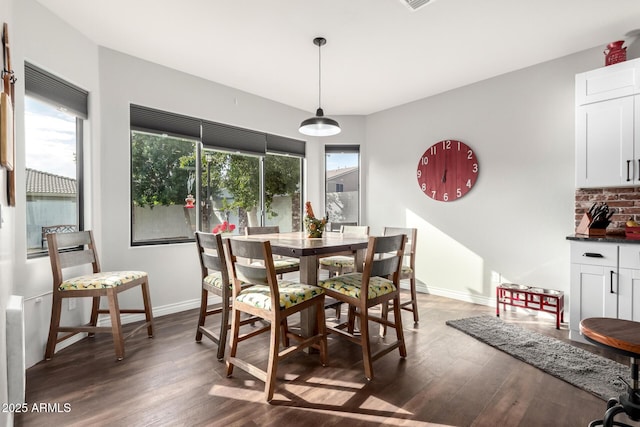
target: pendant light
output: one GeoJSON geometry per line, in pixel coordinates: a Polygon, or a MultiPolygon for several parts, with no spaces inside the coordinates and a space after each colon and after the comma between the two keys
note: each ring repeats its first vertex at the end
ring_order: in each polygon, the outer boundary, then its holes
{"type": "Polygon", "coordinates": [[[318,46],[319,50],[319,95],[318,108],[316,112],[316,116],[305,120],[301,124],[299,130],[302,134],[313,136],[329,136],[338,134],[341,130],[338,122],[328,117],[325,117],[321,104],[321,48],[326,42],[326,38],[318,37],[313,40],[314,44],[318,46]]]}

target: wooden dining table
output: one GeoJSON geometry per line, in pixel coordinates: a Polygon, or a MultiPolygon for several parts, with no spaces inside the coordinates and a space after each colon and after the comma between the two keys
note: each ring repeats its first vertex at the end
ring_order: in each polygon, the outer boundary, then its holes
{"type": "MultiPolygon", "coordinates": [[[[362,271],[368,240],[367,236],[333,232],[325,232],[321,238],[309,238],[305,232],[285,232],[283,233],[263,234],[243,236],[232,236],[233,239],[245,240],[270,241],[272,253],[276,255],[299,258],[300,262],[299,279],[301,283],[317,285],[318,279],[319,259],[326,256],[354,254],[357,271],[362,271]]],[[[301,328],[303,336],[311,336],[315,328],[315,313],[304,309],[301,313],[301,328]]]]}

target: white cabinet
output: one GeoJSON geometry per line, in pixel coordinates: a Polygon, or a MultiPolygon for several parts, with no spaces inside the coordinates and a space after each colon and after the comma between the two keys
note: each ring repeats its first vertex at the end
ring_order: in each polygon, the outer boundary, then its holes
{"type": "Polygon", "coordinates": [[[640,321],[640,244],[609,243],[580,241],[571,241],[570,310],[570,338],[576,340],[583,340],[579,331],[579,324],[582,319],[592,317],[609,317],[640,321]]]}
{"type": "Polygon", "coordinates": [[[640,186],[640,60],[633,60],[576,75],[576,187],[581,188],[632,186],[640,186]]]}
{"type": "Polygon", "coordinates": [[[636,95],[579,106],[576,111],[576,187],[581,188],[607,187],[618,186],[631,186],[640,184],[640,147],[637,143],[634,131],[636,95]]]}
{"type": "Polygon", "coordinates": [[[618,317],[622,319],[640,321],[640,245],[620,245],[619,250],[619,271],[618,302],[618,317]]]}
{"type": "Polygon", "coordinates": [[[576,87],[576,105],[583,105],[640,93],[640,60],[634,59],[582,73],[576,75],[575,81],[576,87]]]}

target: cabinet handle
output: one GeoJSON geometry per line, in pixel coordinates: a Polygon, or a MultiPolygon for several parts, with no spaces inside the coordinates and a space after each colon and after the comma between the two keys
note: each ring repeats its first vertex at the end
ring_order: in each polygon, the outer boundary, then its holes
{"type": "Polygon", "coordinates": [[[627,177],[626,181],[628,182],[631,181],[630,176],[630,166],[631,160],[627,160],[627,177]]]}
{"type": "Polygon", "coordinates": [[[615,273],[612,269],[610,272],[610,293],[613,294],[615,293],[613,289],[613,277],[615,273]]]}
{"type": "Polygon", "coordinates": [[[583,256],[593,258],[604,258],[604,256],[602,254],[598,253],[587,252],[583,254],[583,256]]]}

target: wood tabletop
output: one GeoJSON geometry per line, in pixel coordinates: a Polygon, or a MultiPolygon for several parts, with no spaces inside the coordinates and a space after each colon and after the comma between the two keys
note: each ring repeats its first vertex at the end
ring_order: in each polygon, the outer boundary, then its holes
{"type": "Polygon", "coordinates": [[[233,239],[246,240],[270,240],[273,254],[295,257],[330,254],[346,251],[352,251],[366,249],[368,244],[368,237],[364,236],[352,235],[345,233],[325,232],[321,238],[309,238],[305,232],[286,232],[284,233],[264,234],[260,234],[245,236],[232,236],[233,239]]]}
{"type": "Polygon", "coordinates": [[[580,322],[580,331],[586,338],[595,343],[611,349],[618,352],[634,357],[640,357],[640,322],[611,318],[596,317],[584,319],[580,322]]]}

